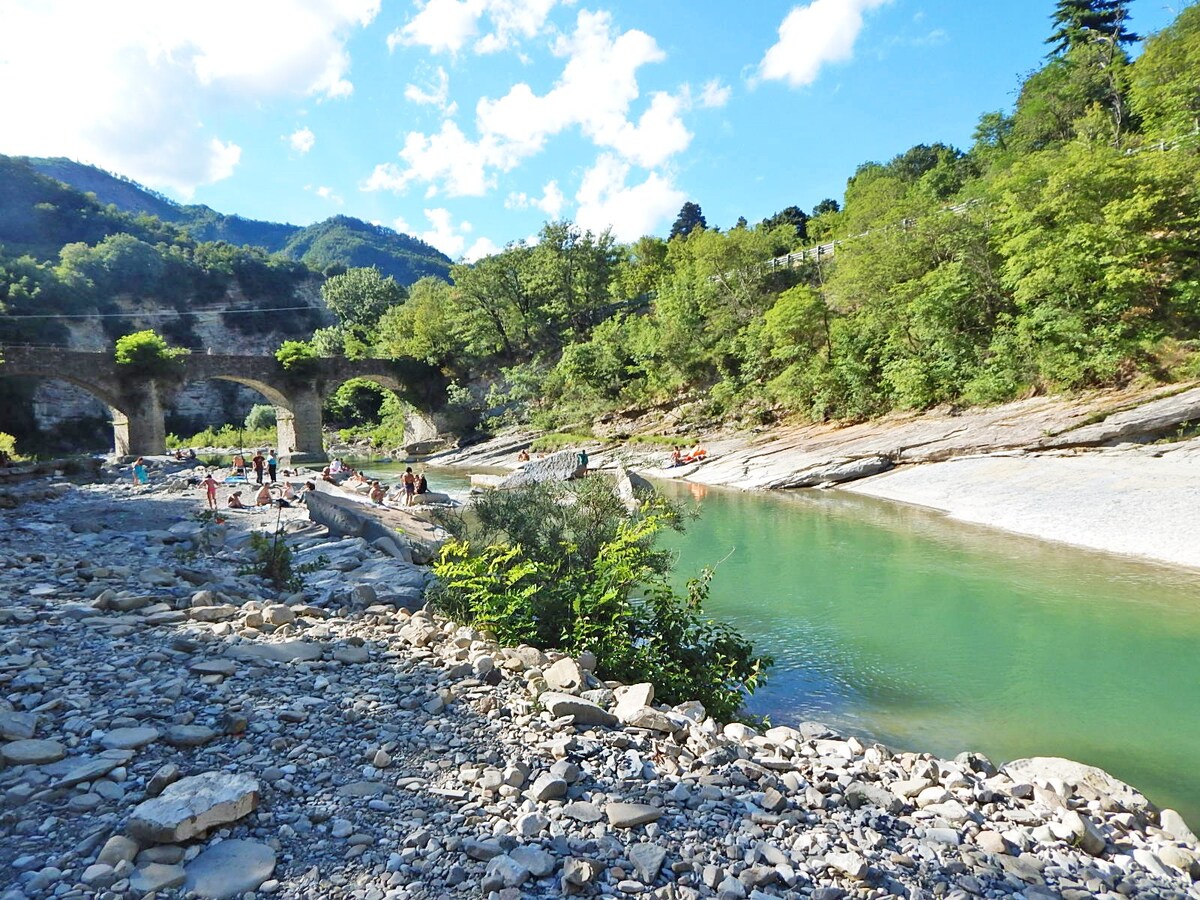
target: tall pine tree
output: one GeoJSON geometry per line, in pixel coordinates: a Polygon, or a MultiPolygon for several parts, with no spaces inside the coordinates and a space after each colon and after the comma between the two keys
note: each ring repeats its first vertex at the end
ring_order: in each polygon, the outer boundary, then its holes
{"type": "Polygon", "coordinates": [[[1063,54],[1075,47],[1100,38],[1110,40],[1119,45],[1132,43],[1140,40],[1139,36],[1127,29],[1126,25],[1129,19],[1126,0],[1058,0],[1055,12],[1052,17],[1054,30],[1046,42],[1052,45],[1051,56],[1063,54]]]}

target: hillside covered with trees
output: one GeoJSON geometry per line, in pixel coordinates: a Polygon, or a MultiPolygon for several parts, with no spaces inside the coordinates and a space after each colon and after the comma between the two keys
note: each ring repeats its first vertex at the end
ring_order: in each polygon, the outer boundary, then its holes
{"type": "Polygon", "coordinates": [[[346,216],[337,216],[307,227],[261,221],[219,213],[205,205],[181,205],[132,181],[98,168],[61,158],[33,158],[26,160],[34,170],[86,194],[93,194],[99,203],[136,216],[149,215],[178,227],[198,242],[225,242],[235,246],[252,246],[302,263],[319,272],[372,266],[406,286],[425,276],[445,276],[451,263],[448,257],[419,239],[346,216]]]}
{"type": "Polygon", "coordinates": [[[493,385],[480,406],[550,428],[589,423],[606,412],[673,405],[691,399],[703,420],[861,419],[899,408],[992,403],[1029,394],[1200,377],[1200,80],[1200,6],[1188,6],[1164,32],[1149,37],[1135,61],[1125,4],[1116,0],[1058,0],[1044,65],[1021,83],[1014,110],[984,112],[968,149],[930,141],[881,162],[865,162],[849,177],[843,201],[823,200],[808,213],[793,206],[753,226],[742,219],[725,231],[706,221],[698,201],[685,204],[668,240],[648,236],[628,246],[564,223],[548,223],[535,242],[517,242],[475,265],[452,267],[450,283],[426,279],[413,286],[408,300],[369,324],[373,354],[419,356],[441,365],[463,384],[493,385]],[[836,251],[789,269],[763,262],[799,247],[839,240],[836,251]]]}

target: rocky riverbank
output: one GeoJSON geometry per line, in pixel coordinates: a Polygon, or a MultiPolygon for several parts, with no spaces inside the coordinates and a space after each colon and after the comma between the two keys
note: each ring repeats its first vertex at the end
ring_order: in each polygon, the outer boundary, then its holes
{"type": "Polygon", "coordinates": [[[418,607],[427,573],[358,539],[333,538],[298,510],[264,510],[202,522],[200,496],[119,484],[56,488],[53,499],[0,512],[0,697],[0,884],[3,898],[242,896],[394,898],[607,896],[876,898],[880,897],[1200,897],[1200,847],[1176,813],[1155,810],[1138,792],[1093,769],[1057,760],[1019,760],[999,769],[973,753],[946,760],[863,743],[814,723],[765,730],[716,723],[696,704],[656,708],[651,687],[602,684],[588,661],[549,657],[531,648],[504,648],[418,607]],[[248,573],[250,529],[281,529],[300,563],[319,562],[302,590],[287,593],[248,573]]]}
{"type": "MultiPolygon", "coordinates": [[[[897,414],[850,426],[815,425],[743,432],[680,435],[680,444],[704,443],[710,453],[704,464],[664,470],[665,449],[624,439],[639,429],[664,429],[662,421],[611,422],[599,430],[604,437],[586,445],[596,468],[622,461],[649,477],[672,478],[749,490],[832,487],[937,509],[962,520],[1101,551],[1132,555],[1170,564],[1200,568],[1200,544],[1183,524],[1200,504],[1200,437],[1186,437],[1200,420],[1200,386],[1185,386],[1067,398],[1034,398],[990,408],[897,414]]],[[[430,459],[433,464],[471,467],[515,467],[517,450],[529,445],[533,435],[517,433],[430,459]]]]}

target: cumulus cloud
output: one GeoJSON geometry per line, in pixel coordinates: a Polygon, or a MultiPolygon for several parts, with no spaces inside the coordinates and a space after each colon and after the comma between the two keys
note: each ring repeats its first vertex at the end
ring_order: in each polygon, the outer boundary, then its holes
{"type": "Polygon", "coordinates": [[[302,155],[308,153],[315,144],[315,135],[308,127],[303,127],[298,129],[287,138],[292,149],[296,152],[302,155]]]}
{"type": "Polygon", "coordinates": [[[513,210],[537,209],[545,213],[547,217],[553,220],[559,218],[565,203],[565,198],[556,180],[552,180],[544,186],[542,197],[533,199],[523,192],[510,193],[505,202],[505,207],[513,210]]]}
{"type": "Polygon", "coordinates": [[[416,132],[408,134],[399,156],[407,165],[407,169],[391,163],[377,165],[362,187],[365,191],[386,190],[403,192],[414,182],[442,184],[450,197],[483,196],[494,184],[494,178],[488,174],[488,168],[499,165],[505,156],[492,141],[471,142],[454,121],[445,121],[439,133],[429,136],[416,132]]]}
{"type": "Polygon", "coordinates": [[[598,233],[609,227],[618,240],[628,242],[655,231],[665,221],[676,214],[686,199],[686,194],[674,186],[668,178],[654,171],[640,184],[628,185],[631,166],[611,154],[602,154],[591,168],[584,174],[576,199],[579,205],[575,219],[580,226],[598,233]]]}
{"type": "Polygon", "coordinates": [[[496,254],[500,249],[493,241],[486,237],[479,237],[467,248],[462,257],[465,262],[472,263],[482,258],[496,254]]]}
{"type": "Polygon", "coordinates": [[[242,151],[212,125],[230,103],[252,104],[280,97],[339,98],[353,92],[346,42],[353,31],[370,23],[378,12],[380,0],[277,0],[271,3],[236,3],[231,0],[212,0],[204,4],[129,0],[120,4],[79,3],[68,0],[8,0],[0,33],[0,122],[7,123],[3,140],[5,153],[68,156],[102,165],[155,187],[173,189],[188,197],[196,186],[230,176],[242,151]]]}
{"type": "Polygon", "coordinates": [[[543,149],[548,139],[574,127],[595,144],[615,151],[621,158],[647,168],[655,167],[686,148],[693,137],[681,118],[692,102],[685,86],[678,96],[657,91],[636,121],[630,118],[631,107],[640,95],[636,73],[643,66],[666,58],[652,37],[636,29],[618,33],[608,12],[579,11],[574,32],[557,40],[553,52],[566,59],[561,75],[549,92],[539,95],[526,83],[518,83],[499,99],[482,98],[476,106],[477,141],[468,139],[456,123],[444,122],[438,134],[409,133],[399,154],[406,167],[391,163],[379,165],[363,185],[366,190],[388,189],[402,191],[417,182],[439,187],[451,196],[481,196],[493,186],[495,171],[508,171],[543,149]]]}
{"type": "Polygon", "coordinates": [[[781,80],[794,87],[802,87],[814,82],[825,64],[844,61],[852,57],[854,45],[862,28],[864,12],[883,6],[891,0],[813,0],[809,4],[792,8],[778,28],[779,40],[767,50],[759,66],[758,75],[765,80],[781,80]]]}
{"type": "Polygon", "coordinates": [[[560,0],[425,0],[414,17],[405,25],[391,33],[386,40],[390,50],[400,45],[425,46],[430,52],[458,54],[469,42],[476,53],[485,54],[501,51],[517,45],[522,40],[534,37],[544,29],[548,16],[560,0]],[[485,17],[491,29],[480,34],[485,17]]]}

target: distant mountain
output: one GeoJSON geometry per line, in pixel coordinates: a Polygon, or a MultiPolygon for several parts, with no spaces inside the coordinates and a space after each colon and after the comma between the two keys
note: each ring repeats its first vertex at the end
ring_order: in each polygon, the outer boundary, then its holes
{"type": "Polygon", "coordinates": [[[153,240],[146,228],[126,214],[117,212],[60,180],[40,174],[26,159],[0,156],[0,243],[11,256],[29,254],[42,260],[56,260],[64,244],[80,242],[94,245],[110,235],[127,232],[141,239],[153,240]]]}
{"type": "MultiPolygon", "coordinates": [[[[110,204],[127,213],[151,215],[187,231],[196,241],[224,241],[237,246],[250,245],[303,262],[320,272],[331,269],[374,266],[406,286],[427,275],[446,278],[451,262],[447,256],[419,239],[349,217],[338,216],[307,227],[260,221],[220,213],[204,205],[183,205],[119,175],[62,158],[14,158],[40,174],[82,192],[93,194],[102,208],[110,204]]],[[[0,183],[0,200],[5,186],[0,183]]],[[[6,177],[0,168],[0,182],[6,177]]]]}
{"type": "Polygon", "coordinates": [[[298,231],[287,242],[281,253],[321,271],[337,267],[377,267],[384,275],[392,275],[400,283],[408,285],[426,276],[447,277],[451,261],[447,256],[419,239],[347,216],[336,216],[298,231]]]}

